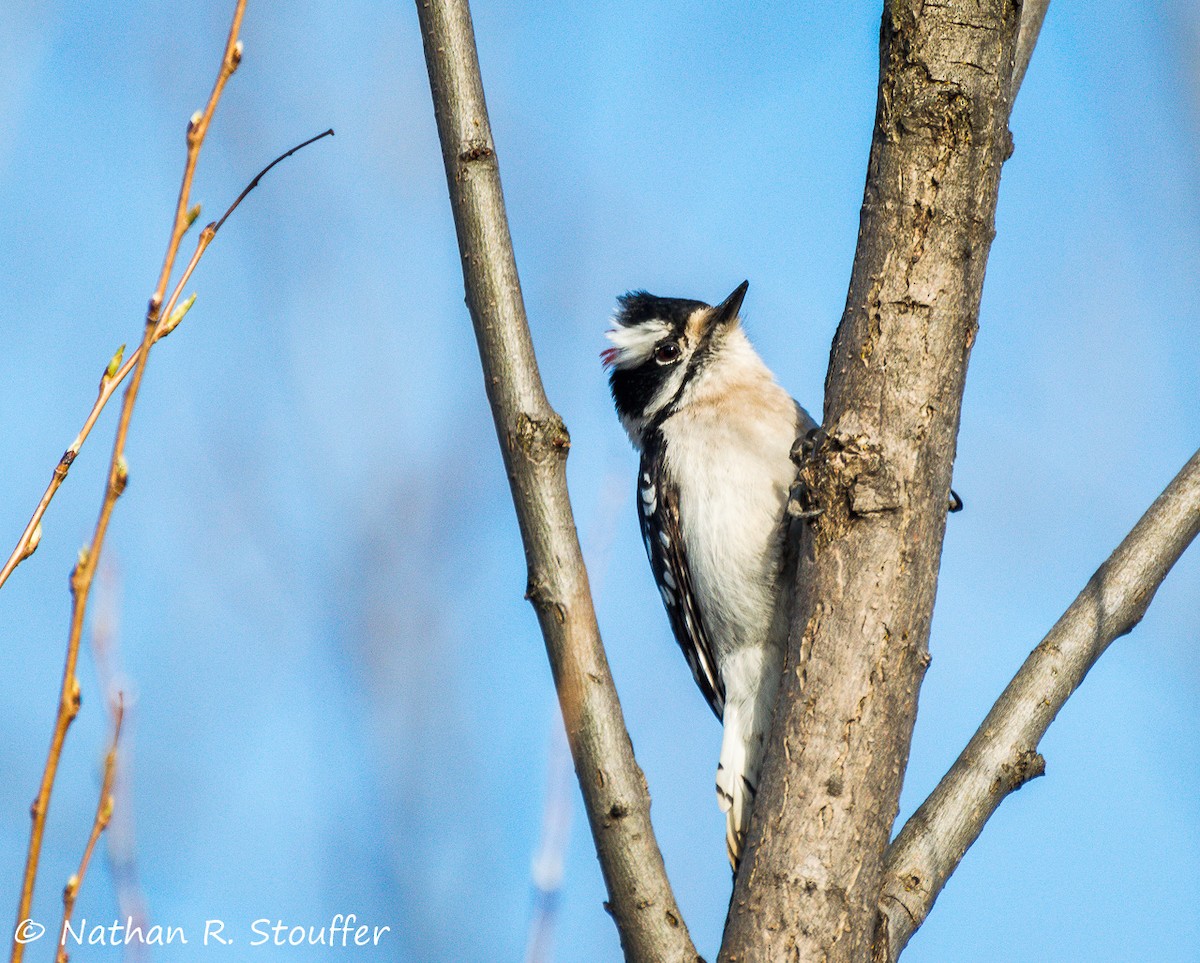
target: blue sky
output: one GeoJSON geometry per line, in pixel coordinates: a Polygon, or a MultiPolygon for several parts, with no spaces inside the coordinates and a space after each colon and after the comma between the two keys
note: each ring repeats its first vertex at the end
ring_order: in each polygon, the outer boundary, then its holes
{"type": "MultiPolygon", "coordinates": [[[[393,928],[394,937],[353,958],[414,961],[521,958],[556,706],[540,637],[526,602],[522,553],[471,340],[414,11],[407,3],[252,0],[243,31],[247,56],[220,109],[197,175],[196,198],[217,213],[275,153],[331,125],[338,132],[273,172],[225,228],[196,274],[193,313],[153,354],[129,443],[130,482],[108,541],[122,665],[133,697],[128,743],[140,873],[154,919],[200,933],[210,917],[243,929],[260,916],[314,926],[340,912],[393,928]]],[[[676,893],[702,953],[715,956],[730,885],[711,786],[720,733],[679,658],[641,551],[632,501],[635,458],[612,412],[597,356],[615,295],[630,288],[713,300],[748,277],[747,329],[782,383],[818,411],[828,347],[845,299],[874,108],[879,8],[869,3],[568,3],[475,3],[476,29],[524,291],[548,394],[573,432],[569,476],[604,636],[676,893]]],[[[1200,420],[1198,113],[1194,10],[1168,1],[1139,8],[1106,2],[1053,5],[1012,121],[1016,152],[1006,166],[978,339],[972,356],[954,481],[968,508],[949,525],[926,681],[901,818],[933,787],[1020,661],[1198,444],[1200,420]]],[[[166,240],[187,117],[207,96],[229,13],[225,5],[134,0],[119,6],[42,1],[5,12],[0,82],[0,541],[13,542],[92,401],[98,375],[118,343],[135,340],[166,240]]],[[[1142,625],[1107,654],[1043,741],[1049,773],[1006,802],[946,889],[906,960],[1190,960],[1200,936],[1198,557],[1193,551],[1170,576],[1142,625]]],[[[31,800],[51,728],[68,618],[67,572],[94,519],[114,418],[104,417],[48,515],[41,547],[0,592],[0,768],[0,872],[15,907],[31,800]]],[[[51,922],[91,821],[106,726],[90,656],[83,659],[84,709],[71,732],[52,809],[35,915],[51,922]]],[[[556,959],[615,960],[619,954],[590,840],[577,810],[561,900],[556,959]]],[[[87,880],[76,916],[113,920],[115,890],[102,862],[87,880]]],[[[262,959],[305,960],[319,951],[258,949],[262,959]]],[[[171,960],[209,959],[193,941],[171,960]]]]}

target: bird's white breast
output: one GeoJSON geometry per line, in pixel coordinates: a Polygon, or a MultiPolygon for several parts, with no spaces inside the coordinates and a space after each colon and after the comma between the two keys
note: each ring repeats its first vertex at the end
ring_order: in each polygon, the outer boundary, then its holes
{"type": "Polygon", "coordinates": [[[688,388],[689,398],[662,426],[667,472],[679,491],[679,507],[689,566],[703,616],[719,661],[733,649],[783,644],[771,636],[778,633],[777,606],[780,597],[785,508],[795,472],[789,452],[803,425],[795,403],[775,381],[739,330],[740,342],[728,346],[719,364],[706,371],[688,388]]]}

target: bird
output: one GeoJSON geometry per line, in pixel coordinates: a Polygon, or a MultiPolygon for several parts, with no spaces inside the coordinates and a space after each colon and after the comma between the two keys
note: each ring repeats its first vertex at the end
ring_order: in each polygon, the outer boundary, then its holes
{"type": "Polygon", "coordinates": [[[632,291],[619,297],[602,357],[617,415],[640,457],[636,503],[645,549],[674,634],[698,686],[723,728],[716,778],[717,803],[726,816],[726,851],[736,873],[744,846],[785,653],[794,591],[796,551],[787,504],[797,474],[791,455],[793,443],[818,429],[815,420],[776,380],[747,337],[739,315],[749,284],[744,282],[719,304],[632,291]]]}

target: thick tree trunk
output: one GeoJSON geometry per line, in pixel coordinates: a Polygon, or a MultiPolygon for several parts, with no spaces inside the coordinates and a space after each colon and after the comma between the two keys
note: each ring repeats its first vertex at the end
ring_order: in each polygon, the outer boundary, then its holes
{"type": "Polygon", "coordinates": [[[917,0],[890,0],[882,17],[880,90],[855,262],[845,311],[834,342],[826,386],[825,425],[828,435],[801,467],[812,507],[823,511],[806,532],[789,656],[745,858],[734,890],[722,960],[867,961],[875,944],[884,857],[896,812],[925,665],[967,360],[976,329],[1002,164],[1010,151],[1008,118],[1019,5],[1005,0],[953,0],[936,7],[917,0]]]}

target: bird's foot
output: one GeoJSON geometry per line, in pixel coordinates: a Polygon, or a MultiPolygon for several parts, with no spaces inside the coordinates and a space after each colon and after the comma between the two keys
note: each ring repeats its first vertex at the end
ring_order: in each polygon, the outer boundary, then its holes
{"type": "Polygon", "coordinates": [[[823,428],[816,427],[811,429],[793,445],[790,456],[798,471],[797,477],[790,490],[787,506],[787,512],[790,517],[806,521],[810,521],[819,517],[825,510],[813,504],[810,489],[804,478],[804,469],[816,450],[827,440],[828,436],[823,428]]]}

